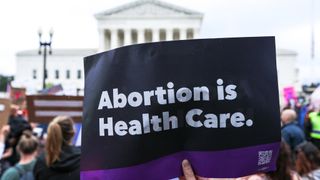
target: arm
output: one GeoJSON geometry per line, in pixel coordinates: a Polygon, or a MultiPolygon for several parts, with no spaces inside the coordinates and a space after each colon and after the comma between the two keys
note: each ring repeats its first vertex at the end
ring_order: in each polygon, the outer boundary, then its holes
{"type": "Polygon", "coordinates": [[[10,130],[10,126],[8,125],[6,125],[2,127],[0,131],[0,158],[1,160],[5,147],[5,141],[6,137],[10,130]]]}

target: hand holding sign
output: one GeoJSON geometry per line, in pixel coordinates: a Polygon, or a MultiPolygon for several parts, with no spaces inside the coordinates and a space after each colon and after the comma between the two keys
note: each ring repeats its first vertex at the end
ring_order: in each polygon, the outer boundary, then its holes
{"type": "Polygon", "coordinates": [[[182,163],[182,168],[184,177],[178,178],[181,180],[209,180],[209,178],[200,177],[195,175],[191,166],[191,165],[188,160],[183,160],[182,163]]]}

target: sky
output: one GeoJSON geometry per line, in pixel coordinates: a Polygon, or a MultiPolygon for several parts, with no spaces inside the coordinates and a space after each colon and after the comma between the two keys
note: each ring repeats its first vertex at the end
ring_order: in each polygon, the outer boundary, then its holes
{"type": "MultiPolygon", "coordinates": [[[[314,23],[315,51],[316,60],[320,61],[320,0],[161,0],[166,2],[200,12],[204,14],[200,36],[202,38],[240,37],[257,36],[276,36],[276,48],[288,49],[298,52],[298,61],[302,64],[307,61],[310,61],[311,47],[311,28],[314,23]]],[[[26,0],[5,0],[0,2],[0,74],[9,75],[14,75],[16,69],[15,56],[17,52],[25,50],[35,49],[39,49],[39,41],[37,33],[40,27],[45,35],[52,28],[54,32],[52,45],[53,49],[70,48],[98,48],[98,36],[97,25],[94,14],[116,7],[134,0],[26,0]]]]}

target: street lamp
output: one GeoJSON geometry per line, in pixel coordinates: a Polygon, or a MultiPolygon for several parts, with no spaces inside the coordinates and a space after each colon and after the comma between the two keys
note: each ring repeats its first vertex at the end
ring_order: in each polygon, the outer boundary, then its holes
{"type": "Polygon", "coordinates": [[[52,52],[51,45],[52,43],[53,29],[50,30],[49,33],[50,38],[49,41],[42,41],[41,39],[42,35],[42,31],[40,28],[38,32],[39,38],[39,50],[38,52],[40,56],[42,52],[42,50],[41,52],[43,46],[44,47],[43,50],[43,89],[47,88],[46,87],[46,83],[45,83],[47,76],[46,61],[47,51],[47,47],[49,47],[49,53],[51,56],[52,52]]]}

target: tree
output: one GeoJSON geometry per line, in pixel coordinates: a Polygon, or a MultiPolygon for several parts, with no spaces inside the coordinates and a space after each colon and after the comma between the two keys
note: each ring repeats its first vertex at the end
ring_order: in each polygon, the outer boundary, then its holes
{"type": "Polygon", "coordinates": [[[8,76],[0,75],[0,91],[5,92],[7,88],[7,84],[13,80],[13,76],[8,76]]]}

